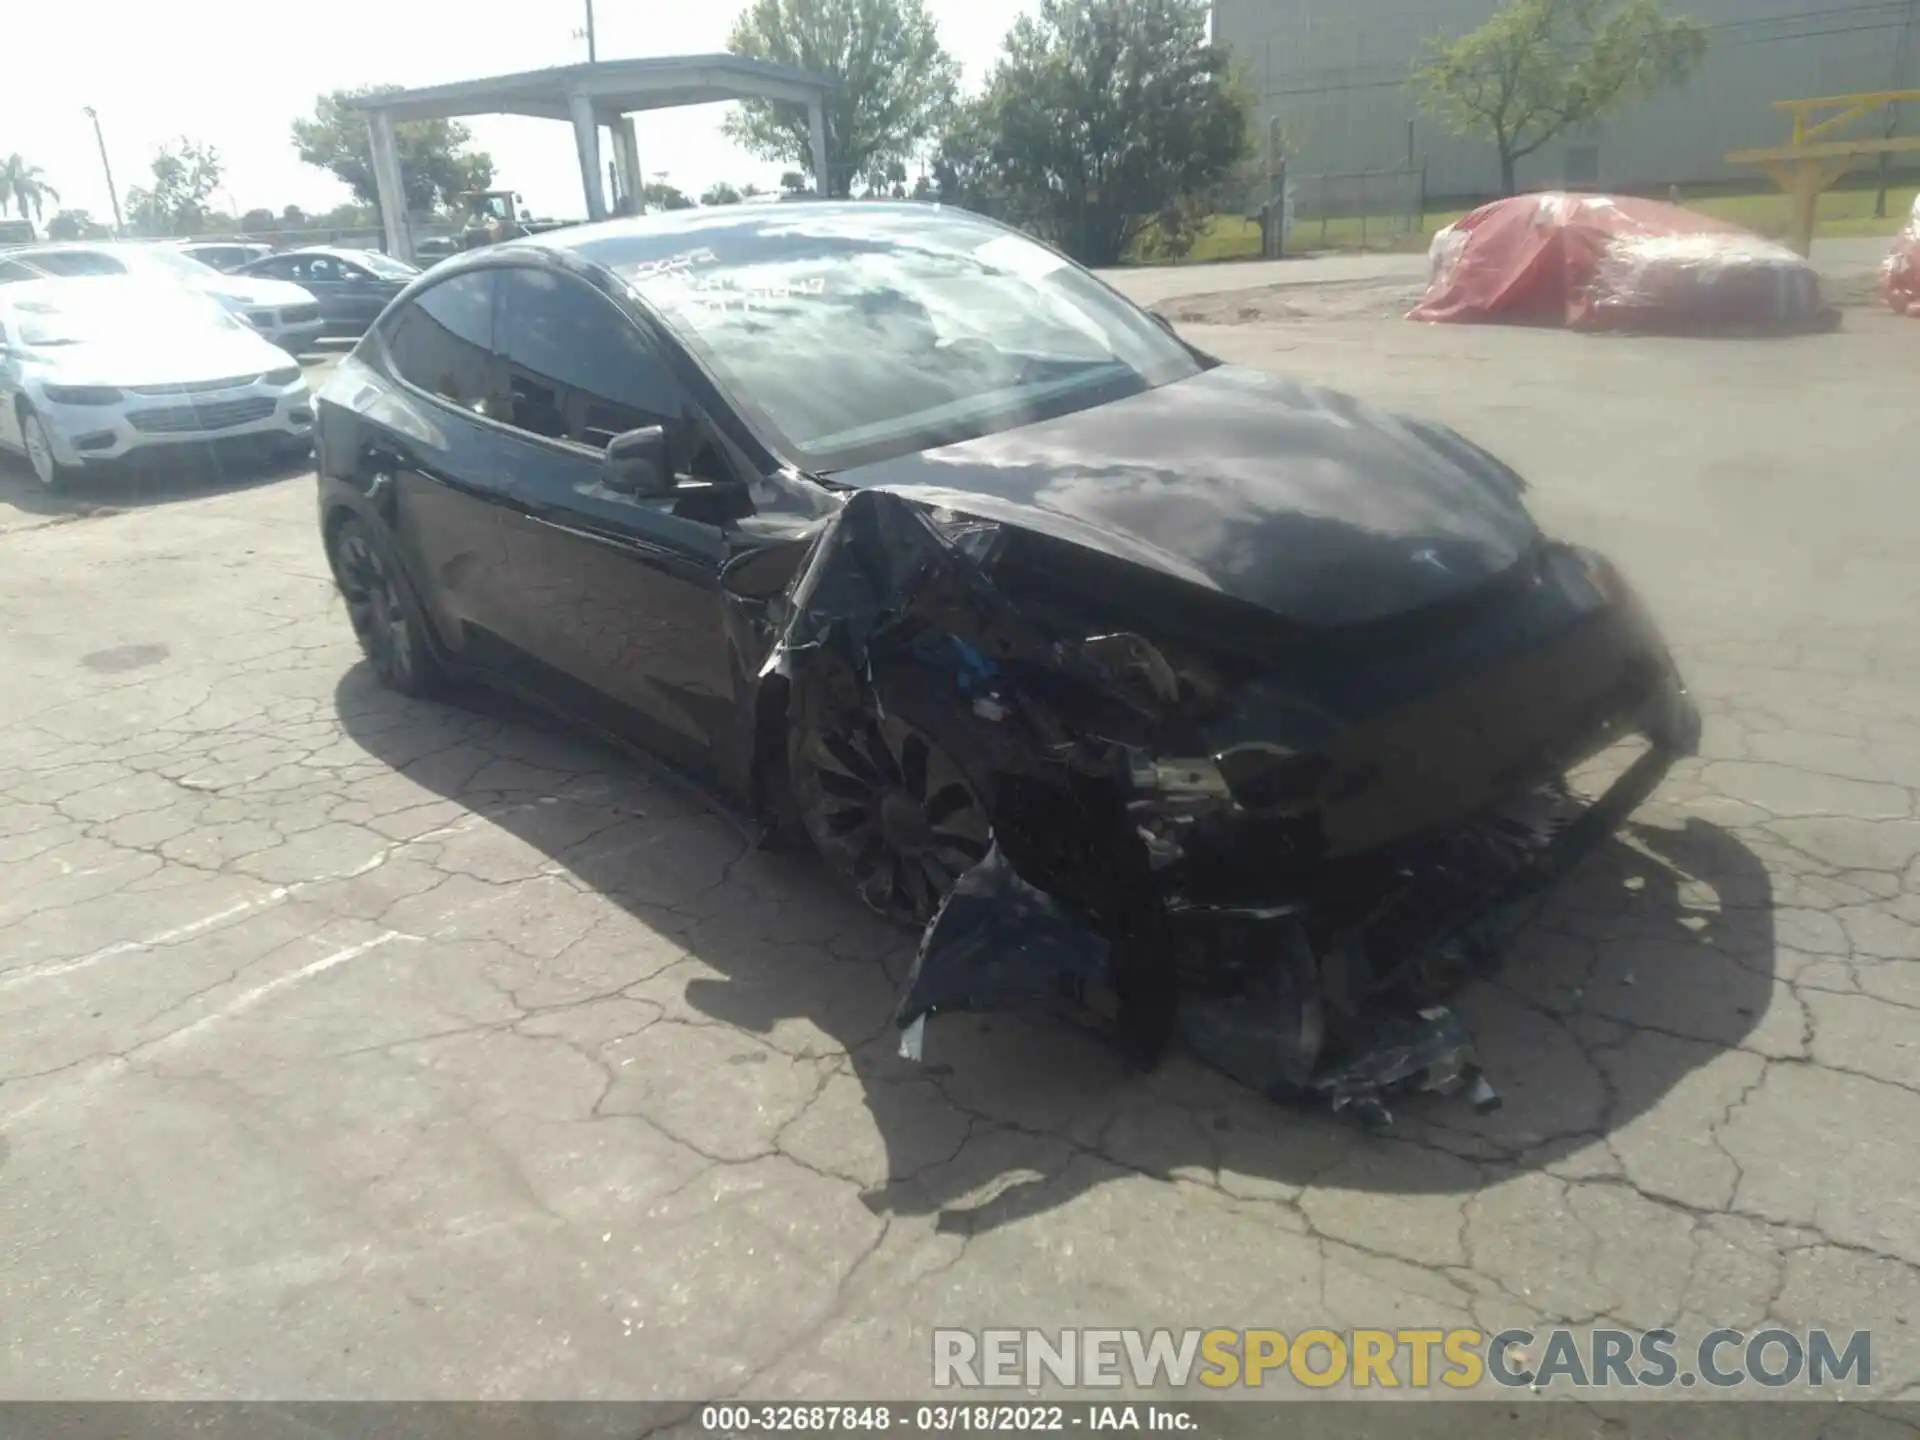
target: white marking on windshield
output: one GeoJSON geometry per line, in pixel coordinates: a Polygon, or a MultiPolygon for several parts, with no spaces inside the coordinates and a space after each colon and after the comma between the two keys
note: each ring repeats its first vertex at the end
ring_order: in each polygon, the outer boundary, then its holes
{"type": "Polygon", "coordinates": [[[1059,255],[1019,236],[1003,234],[974,248],[972,253],[976,259],[993,268],[1011,273],[1027,280],[1039,280],[1065,267],[1068,262],[1059,255]]]}

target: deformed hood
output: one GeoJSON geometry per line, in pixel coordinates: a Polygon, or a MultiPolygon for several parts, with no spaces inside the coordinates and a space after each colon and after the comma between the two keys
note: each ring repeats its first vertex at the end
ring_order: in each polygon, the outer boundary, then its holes
{"type": "Polygon", "coordinates": [[[1447,430],[1379,412],[1349,397],[1238,367],[1224,366],[1108,405],[840,473],[834,479],[860,488],[885,487],[909,498],[1033,529],[1168,573],[1304,624],[1342,625],[1382,618],[1462,595],[1514,566],[1539,539],[1512,471],[1447,430]]]}

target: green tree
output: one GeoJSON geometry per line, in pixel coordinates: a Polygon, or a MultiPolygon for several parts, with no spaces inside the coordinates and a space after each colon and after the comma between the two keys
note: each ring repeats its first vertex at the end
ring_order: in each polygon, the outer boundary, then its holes
{"type": "Polygon", "coordinates": [[[81,209],[61,209],[46,224],[47,239],[65,241],[104,238],[110,233],[107,228],[94,221],[88,211],[81,209]]]}
{"type": "Polygon", "coordinates": [[[305,228],[320,228],[336,230],[363,229],[377,226],[379,222],[377,207],[373,205],[348,202],[334,207],[323,215],[305,217],[305,228]]]}
{"type": "MultiPolygon", "coordinates": [[[[397,121],[394,128],[402,182],[409,210],[422,213],[454,206],[460,193],[489,188],[495,173],[490,155],[470,149],[471,131],[455,120],[397,121]]],[[[329,172],[348,186],[361,206],[376,207],[378,202],[366,116],[343,107],[343,101],[402,88],[388,85],[336,91],[317,97],[312,115],[292,121],[292,140],[301,160],[329,172]]]]}
{"type": "Polygon", "coordinates": [[[765,160],[798,165],[822,193],[845,197],[858,182],[884,186],[888,163],[903,164],[935,134],[957,89],[958,67],[940,44],[934,21],[921,0],[753,0],[736,22],[727,45],[736,54],[797,67],[838,81],[823,101],[829,175],[814,176],[808,116],[802,106],[759,100],[745,102],[725,122],[728,136],[765,160]]]}
{"type": "Polygon", "coordinates": [[[1707,31],[1697,21],[1664,15],[1658,0],[1512,0],[1477,29],[1455,40],[1430,39],[1413,72],[1425,107],[1458,135],[1491,139],[1499,158],[1503,194],[1516,193],[1516,164],[1562,134],[1598,122],[1630,102],[1683,83],[1694,73],[1707,47],[1707,31]]]}
{"type": "Polygon", "coordinates": [[[48,203],[58,204],[60,194],[47,181],[41,168],[27,162],[21,154],[13,153],[0,160],[0,214],[4,214],[10,205],[24,219],[38,219],[48,203]]]}
{"type": "Polygon", "coordinates": [[[681,190],[667,181],[664,172],[658,172],[653,180],[643,184],[642,197],[648,210],[677,210],[692,208],[694,202],[681,190]]]}
{"type": "Polygon", "coordinates": [[[208,202],[221,183],[223,170],[216,148],[183,137],[160,148],[151,163],[152,186],[130,188],[127,198],[128,221],[137,232],[151,236],[188,235],[209,229],[208,202]]]}
{"type": "Polygon", "coordinates": [[[1243,158],[1248,146],[1247,98],[1231,74],[1225,47],[1209,42],[1207,0],[1041,0],[1038,11],[1015,22],[981,100],[959,111],[935,158],[941,194],[973,195],[1090,265],[1113,265],[1150,229],[1160,252],[1173,257],[1189,248],[1212,192],[1243,158]]]}
{"type": "Polygon", "coordinates": [[[929,197],[943,204],[959,205],[996,218],[1018,222],[997,159],[998,116],[994,97],[991,92],[959,102],[951,109],[932,155],[929,197]]]}
{"type": "Polygon", "coordinates": [[[709,186],[700,196],[700,205],[705,206],[722,206],[740,203],[744,197],[741,191],[729,183],[722,181],[709,186]]]}
{"type": "Polygon", "coordinates": [[[277,219],[271,210],[263,207],[257,207],[244,212],[239,218],[239,226],[244,232],[255,233],[271,232],[279,228],[277,219]]]}

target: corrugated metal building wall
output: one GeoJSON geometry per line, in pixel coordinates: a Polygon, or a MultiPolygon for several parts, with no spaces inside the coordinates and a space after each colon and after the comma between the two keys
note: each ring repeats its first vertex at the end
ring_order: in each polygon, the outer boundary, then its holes
{"type": "MultiPolygon", "coordinates": [[[[1920,86],[1920,0],[1669,0],[1670,13],[1688,14],[1710,28],[1709,55],[1687,86],[1628,107],[1593,135],[1560,137],[1519,166],[1523,188],[1566,183],[1617,188],[1659,187],[1740,177],[1720,159],[1728,149],[1785,143],[1787,119],[1768,108],[1774,100],[1920,86]]],[[[1294,173],[1382,169],[1406,163],[1411,121],[1414,152],[1427,156],[1430,196],[1496,194],[1500,175],[1491,143],[1456,138],[1420,109],[1405,79],[1425,37],[1457,37],[1483,22],[1500,0],[1213,0],[1214,36],[1230,45],[1262,97],[1262,130],[1277,115],[1294,150],[1294,173]]]]}

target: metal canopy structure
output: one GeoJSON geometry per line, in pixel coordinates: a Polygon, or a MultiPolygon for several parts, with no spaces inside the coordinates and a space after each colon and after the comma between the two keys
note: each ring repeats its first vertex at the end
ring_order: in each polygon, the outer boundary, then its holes
{"type": "Polygon", "coordinates": [[[599,221],[612,213],[602,181],[600,127],[609,128],[617,185],[624,207],[635,214],[644,208],[642,174],[632,114],[648,110],[744,99],[767,99],[805,106],[808,114],[814,175],[818,186],[827,174],[824,99],[834,82],[800,70],[726,53],[589,63],[360,97],[344,102],[346,108],[364,113],[370,131],[375,179],[388,252],[412,260],[413,248],[393,126],[400,122],[507,113],[565,121],[573,127],[588,218],[599,221]]]}

